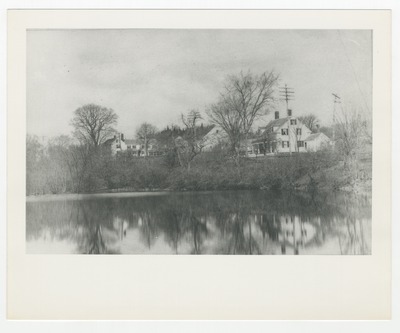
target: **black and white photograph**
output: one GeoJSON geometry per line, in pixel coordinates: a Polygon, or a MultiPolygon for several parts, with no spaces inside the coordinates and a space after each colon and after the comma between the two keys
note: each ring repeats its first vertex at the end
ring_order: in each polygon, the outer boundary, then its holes
{"type": "Polygon", "coordinates": [[[366,29],[283,29],[29,29],[26,33],[26,254],[230,255],[372,255],[372,146],[373,32],[366,29]]]}

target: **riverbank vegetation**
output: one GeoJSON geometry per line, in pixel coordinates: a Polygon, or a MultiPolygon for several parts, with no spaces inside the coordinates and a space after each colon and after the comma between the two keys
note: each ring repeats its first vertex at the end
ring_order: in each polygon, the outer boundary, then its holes
{"type": "Polygon", "coordinates": [[[66,146],[66,137],[54,140],[44,147],[36,138],[28,137],[27,144],[28,151],[27,176],[27,195],[53,193],[79,193],[128,190],[135,191],[158,190],[217,190],[240,189],[294,189],[309,190],[316,189],[369,191],[371,184],[372,172],[370,152],[360,152],[349,165],[339,153],[332,149],[323,151],[271,157],[261,156],[254,158],[242,157],[238,166],[237,160],[223,150],[199,154],[193,161],[190,169],[180,165],[177,151],[173,149],[163,156],[142,158],[126,153],[119,153],[114,157],[102,149],[72,144],[66,146]]]}
{"type": "Polygon", "coordinates": [[[337,115],[334,127],[319,127],[317,118],[310,113],[302,118],[312,131],[322,130],[332,138],[332,144],[321,151],[283,155],[247,157],[247,145],[250,137],[255,134],[254,124],[270,113],[275,106],[274,92],[279,77],[270,71],[257,76],[250,73],[229,76],[217,102],[206,109],[207,118],[197,110],[192,110],[181,117],[182,124],[168,126],[159,132],[151,123],[144,123],[137,130],[136,137],[144,148],[144,156],[138,156],[129,151],[123,151],[113,154],[105,143],[116,131],[118,116],[112,109],[92,104],[84,105],[76,110],[71,121],[75,137],[61,136],[43,142],[37,137],[28,135],[26,141],[26,189],[27,195],[118,191],[173,190],[177,191],[194,190],[265,189],[317,189],[363,191],[370,191],[372,172],[372,147],[371,126],[367,124],[362,112],[343,111],[341,116],[337,115]],[[205,151],[204,135],[215,125],[225,132],[226,144],[218,145],[205,151]],[[150,140],[158,146],[159,156],[148,156],[150,140]]]}

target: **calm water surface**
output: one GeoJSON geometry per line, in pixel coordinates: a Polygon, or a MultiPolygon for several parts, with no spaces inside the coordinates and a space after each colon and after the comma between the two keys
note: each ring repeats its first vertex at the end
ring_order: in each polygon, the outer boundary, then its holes
{"type": "Polygon", "coordinates": [[[278,193],[263,191],[230,191],[224,192],[168,193],[135,193],[88,195],[59,195],[37,198],[28,198],[26,205],[26,253],[54,254],[59,253],[94,254],[277,254],[281,255],[304,254],[371,254],[371,201],[369,197],[344,194],[319,193],[309,194],[278,193]]]}

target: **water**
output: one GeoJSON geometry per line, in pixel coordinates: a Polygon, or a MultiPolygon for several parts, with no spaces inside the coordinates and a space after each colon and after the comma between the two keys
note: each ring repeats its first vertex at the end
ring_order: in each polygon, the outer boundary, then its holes
{"type": "Polygon", "coordinates": [[[274,254],[278,255],[307,254],[341,254],[348,255],[371,254],[371,198],[364,196],[357,196],[346,194],[318,193],[311,194],[278,193],[263,191],[231,191],[225,192],[167,193],[127,193],[119,194],[51,196],[38,198],[28,198],[26,205],[26,253],[54,254],[58,253],[97,254],[274,254]]]}

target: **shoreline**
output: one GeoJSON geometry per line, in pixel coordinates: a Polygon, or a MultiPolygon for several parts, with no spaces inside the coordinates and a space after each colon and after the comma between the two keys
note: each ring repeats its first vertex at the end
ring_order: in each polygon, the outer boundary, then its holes
{"type": "Polygon", "coordinates": [[[313,189],[310,189],[306,187],[299,187],[291,189],[281,189],[261,188],[227,189],[197,190],[186,190],[156,189],[134,189],[130,188],[110,189],[100,191],[81,193],[61,193],[49,194],[27,195],[26,198],[26,202],[42,201],[47,199],[58,200],[78,199],[90,196],[92,198],[106,198],[117,194],[121,197],[136,197],[151,196],[166,195],[170,193],[208,193],[219,192],[242,191],[284,192],[288,191],[300,193],[325,192],[332,191],[330,192],[347,193],[357,195],[372,195],[372,190],[367,184],[367,187],[362,184],[358,184],[357,186],[353,187],[348,186],[334,190],[330,188],[322,187],[317,187],[313,189]]]}

